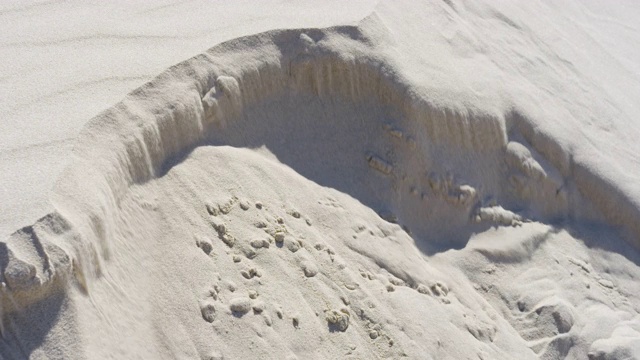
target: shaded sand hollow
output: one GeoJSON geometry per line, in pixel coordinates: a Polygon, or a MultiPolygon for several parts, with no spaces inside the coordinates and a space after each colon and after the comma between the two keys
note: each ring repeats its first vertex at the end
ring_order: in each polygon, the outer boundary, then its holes
{"type": "Polygon", "coordinates": [[[226,42],[173,67],[91,121],[77,139],[73,160],[58,180],[52,198],[55,211],[0,243],[2,340],[0,354],[4,358],[76,358],[321,359],[328,358],[513,359],[614,359],[640,357],[639,202],[616,179],[594,170],[593,158],[576,157],[569,146],[534,120],[539,113],[520,102],[518,92],[499,98],[430,91],[391,26],[375,13],[356,25],[320,29],[276,30],[226,42]]]}

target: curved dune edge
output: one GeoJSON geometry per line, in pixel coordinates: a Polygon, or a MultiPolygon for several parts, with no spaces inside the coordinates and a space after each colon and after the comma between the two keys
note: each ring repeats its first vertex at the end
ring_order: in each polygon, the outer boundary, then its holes
{"type": "MultiPolygon", "coordinates": [[[[371,98],[393,109],[423,129],[421,137],[409,140],[420,144],[429,142],[479,157],[491,158],[500,154],[495,163],[508,163],[525,181],[518,196],[494,193],[499,203],[526,204],[528,214],[532,219],[554,222],[566,219],[596,221],[621,227],[628,233],[633,245],[638,246],[640,207],[616,186],[584,164],[573,161],[570,154],[548,134],[537,133],[531,118],[513,109],[505,109],[503,114],[487,114],[476,110],[443,108],[416,90],[415,84],[394,69],[393,63],[378,50],[380,43],[367,35],[367,31],[384,29],[368,23],[367,27],[345,27],[274,31],[229,41],[213,48],[207,52],[173,67],[91,121],[79,137],[74,152],[74,160],[57,182],[52,201],[57,211],[16,232],[0,244],[6,256],[0,260],[3,312],[10,312],[46,298],[52,291],[63,291],[70,277],[86,291],[90,291],[90,280],[100,276],[101,264],[109,259],[109,240],[113,230],[112,222],[120,200],[132,185],[146,182],[162,175],[168,163],[207,140],[209,134],[242,114],[242,110],[270,97],[275,97],[288,91],[308,92],[320,97],[340,97],[356,102],[371,98]],[[515,138],[520,145],[510,145],[515,138]]],[[[431,186],[445,196],[454,195],[453,202],[461,202],[471,221],[488,221],[506,225],[515,220],[509,211],[501,212],[475,195],[476,190],[437,175],[431,186]]],[[[385,161],[372,155],[368,159],[375,170],[387,172],[385,161]]]]}

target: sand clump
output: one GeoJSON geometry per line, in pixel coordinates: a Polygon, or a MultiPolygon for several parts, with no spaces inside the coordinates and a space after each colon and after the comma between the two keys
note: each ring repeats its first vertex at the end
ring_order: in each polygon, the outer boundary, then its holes
{"type": "Polygon", "coordinates": [[[327,311],[326,316],[327,321],[331,330],[344,332],[348,329],[350,316],[348,310],[344,309],[340,309],[339,311],[335,310],[331,310],[327,311]]]}
{"type": "Polygon", "coordinates": [[[234,298],[230,301],[229,308],[232,312],[239,314],[245,314],[247,313],[252,309],[251,302],[248,298],[244,298],[243,297],[239,298],[234,298]]]}
{"type": "Polygon", "coordinates": [[[216,317],[216,312],[215,305],[212,303],[204,303],[202,304],[201,305],[202,316],[207,322],[211,322],[210,323],[214,321],[216,317]]]}

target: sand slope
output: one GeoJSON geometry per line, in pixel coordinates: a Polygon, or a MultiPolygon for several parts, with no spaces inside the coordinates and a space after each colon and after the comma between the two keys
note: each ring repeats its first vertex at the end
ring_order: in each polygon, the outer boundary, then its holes
{"type": "MultiPolygon", "coordinates": [[[[92,120],[78,136],[72,161],[58,180],[51,198],[55,211],[1,243],[3,357],[32,356],[95,358],[477,358],[610,359],[640,356],[638,216],[637,174],[621,164],[638,162],[632,138],[638,126],[630,120],[638,93],[637,74],[630,63],[612,64],[584,40],[581,52],[564,49],[543,30],[575,8],[552,9],[543,4],[517,7],[454,3],[381,3],[357,25],[272,31],[229,41],[175,66],[92,120]],[[594,70],[604,65],[623,93],[616,90],[594,70]],[[527,18],[527,9],[548,17],[527,18]]],[[[566,24],[562,32],[577,39],[589,33],[589,28],[566,24]]]]}

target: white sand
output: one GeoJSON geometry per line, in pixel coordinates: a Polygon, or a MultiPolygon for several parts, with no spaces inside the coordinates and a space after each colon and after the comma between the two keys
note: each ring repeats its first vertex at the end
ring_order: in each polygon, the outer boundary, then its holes
{"type": "Polygon", "coordinates": [[[640,181],[639,162],[640,34],[635,23],[640,7],[632,3],[611,6],[594,2],[532,3],[382,1],[376,4],[234,3],[185,2],[152,9],[150,5],[10,4],[0,11],[4,61],[0,79],[6,116],[0,123],[2,176],[2,231],[13,232],[0,246],[1,358],[78,358],[321,359],[328,358],[513,359],[640,359],[640,181]],[[85,120],[148,80],[152,80],[85,124],[85,120]],[[170,65],[215,45],[208,51],[153,76],[170,65]]]}

